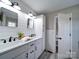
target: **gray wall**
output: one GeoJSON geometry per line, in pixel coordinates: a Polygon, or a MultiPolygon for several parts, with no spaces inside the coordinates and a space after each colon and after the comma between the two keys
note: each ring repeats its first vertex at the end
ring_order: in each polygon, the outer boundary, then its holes
{"type": "Polygon", "coordinates": [[[78,28],[79,22],[79,5],[78,5],[68,8],[58,11],[50,13],[49,13],[45,16],[47,16],[47,28],[46,26],[47,30],[47,42],[46,40],[47,45],[46,48],[50,50],[55,51],[54,48],[55,50],[55,45],[52,44],[55,43],[55,36],[54,38],[55,34],[54,21],[54,17],[57,16],[58,13],[72,13],[72,44],[73,54],[75,54],[78,49],[79,33],[79,26],[78,28]],[[51,41],[52,41],[52,42],[51,43],[51,41]]]}
{"type": "Polygon", "coordinates": [[[54,29],[54,17],[57,16],[58,13],[71,13],[75,14],[72,12],[76,12],[76,9],[78,12],[79,6],[79,5],[78,5],[68,8],[57,11],[49,13],[45,16],[47,16],[47,29],[54,29]]]}

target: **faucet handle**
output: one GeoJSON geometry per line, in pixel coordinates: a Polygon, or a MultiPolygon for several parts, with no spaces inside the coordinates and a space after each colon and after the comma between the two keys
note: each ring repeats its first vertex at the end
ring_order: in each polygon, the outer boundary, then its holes
{"type": "Polygon", "coordinates": [[[9,42],[11,42],[12,38],[11,36],[9,39],[9,42]]]}
{"type": "Polygon", "coordinates": [[[18,37],[14,37],[13,41],[17,41],[15,40],[19,38],[18,37]]]}
{"type": "Polygon", "coordinates": [[[3,43],[6,43],[6,40],[5,39],[1,39],[2,42],[3,40],[3,43]]]}
{"type": "Polygon", "coordinates": [[[15,38],[12,40],[15,41],[17,39],[15,38]]]}
{"type": "Polygon", "coordinates": [[[3,43],[6,43],[6,41],[5,39],[3,43]]]}

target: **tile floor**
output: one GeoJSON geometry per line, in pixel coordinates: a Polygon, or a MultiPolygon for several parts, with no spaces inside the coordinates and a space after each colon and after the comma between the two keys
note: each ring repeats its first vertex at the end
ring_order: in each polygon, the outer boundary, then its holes
{"type": "Polygon", "coordinates": [[[58,59],[57,55],[55,54],[51,54],[49,58],[50,59],[58,59]]]}
{"type": "MultiPolygon", "coordinates": [[[[57,54],[46,52],[44,52],[40,57],[39,59],[59,59],[57,55],[57,54]]],[[[70,58],[63,58],[66,59],[72,59],[70,58]]],[[[71,58],[74,59],[79,59],[79,58],[71,58]]]]}
{"type": "MultiPolygon", "coordinates": [[[[39,59],[59,59],[57,56],[57,54],[53,54],[46,52],[44,52],[40,57],[39,59]]],[[[72,59],[70,58],[63,58],[66,59],[72,59]]],[[[79,59],[79,58],[71,58],[74,59],[79,59]]]]}
{"type": "Polygon", "coordinates": [[[39,59],[56,59],[56,55],[52,53],[46,52],[44,52],[40,57],[39,59]]]}

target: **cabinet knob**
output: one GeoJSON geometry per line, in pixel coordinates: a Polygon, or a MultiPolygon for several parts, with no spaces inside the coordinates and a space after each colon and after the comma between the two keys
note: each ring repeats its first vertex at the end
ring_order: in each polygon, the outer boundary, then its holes
{"type": "Polygon", "coordinates": [[[14,59],[13,57],[12,59],[14,59]]]}
{"type": "Polygon", "coordinates": [[[26,58],[28,58],[28,53],[26,53],[26,58]]]}
{"type": "Polygon", "coordinates": [[[60,37],[55,38],[58,39],[62,40],[62,38],[60,37]]]}
{"type": "Polygon", "coordinates": [[[33,44],[29,45],[31,46],[35,45],[33,44]]]}
{"type": "Polygon", "coordinates": [[[29,53],[33,53],[35,51],[33,50],[29,53]]]}

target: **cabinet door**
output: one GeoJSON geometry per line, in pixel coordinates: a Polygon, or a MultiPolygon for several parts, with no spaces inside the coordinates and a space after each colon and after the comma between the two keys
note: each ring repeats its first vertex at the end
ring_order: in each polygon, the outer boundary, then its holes
{"type": "Polygon", "coordinates": [[[41,37],[42,39],[42,43],[41,41],[42,45],[42,51],[44,51],[45,47],[45,32],[46,34],[45,29],[46,29],[45,24],[46,20],[45,22],[45,16],[41,15],[40,16],[36,16],[38,17],[34,20],[34,24],[35,28],[34,26],[35,32],[36,35],[41,37]]]}
{"type": "MultiPolygon", "coordinates": [[[[27,53],[27,45],[23,45],[25,46],[18,47],[12,50],[7,52],[0,56],[0,59],[11,59],[24,53],[27,53]]],[[[26,55],[25,54],[25,56],[26,56],[26,55]]]]}
{"type": "Polygon", "coordinates": [[[43,38],[40,38],[40,39],[41,51],[42,53],[45,49],[45,42],[43,38]]]}
{"type": "Polygon", "coordinates": [[[33,48],[28,49],[28,59],[35,59],[35,46],[31,47],[33,48]]]}
{"type": "Polygon", "coordinates": [[[39,59],[38,58],[42,53],[42,44],[41,39],[39,39],[36,41],[35,50],[35,59],[39,59]]]}
{"type": "Polygon", "coordinates": [[[12,58],[11,54],[7,53],[5,54],[1,56],[0,55],[0,59],[12,59],[12,58]]]}
{"type": "Polygon", "coordinates": [[[11,59],[28,59],[28,57],[27,53],[22,53],[24,54],[21,54],[11,59]]]}
{"type": "Polygon", "coordinates": [[[35,41],[31,42],[28,44],[28,59],[35,59],[35,41]]]}
{"type": "Polygon", "coordinates": [[[43,20],[41,16],[38,16],[34,21],[34,25],[35,33],[36,35],[42,37],[43,31],[43,20]]]}

